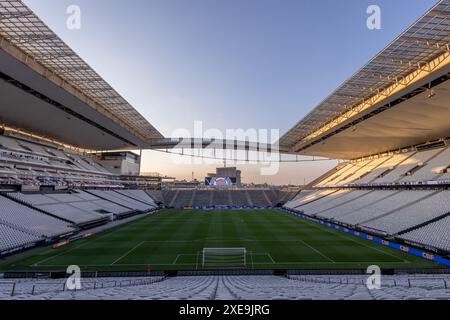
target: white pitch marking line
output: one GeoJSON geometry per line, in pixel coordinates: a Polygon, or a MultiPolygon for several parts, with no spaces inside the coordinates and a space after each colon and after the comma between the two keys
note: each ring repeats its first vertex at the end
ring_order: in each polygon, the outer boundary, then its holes
{"type": "Polygon", "coordinates": [[[175,259],[173,263],[171,264],[175,265],[177,262],[180,256],[180,254],[178,254],[175,259]]]}
{"type": "Polygon", "coordinates": [[[114,262],[110,264],[111,266],[115,264],[119,261],[126,257],[128,255],[133,251],[146,242],[144,241],[141,242],[134,247],[128,251],[123,255],[114,261],[114,262]]]}
{"type": "Polygon", "coordinates": [[[299,242],[303,243],[305,245],[323,257],[329,261],[333,263],[336,263],[336,261],[335,261],[327,256],[328,255],[323,254],[323,253],[307,243],[303,240],[300,239],[299,242]]]}
{"type": "MultiPolygon", "coordinates": [[[[254,253],[250,252],[251,257],[253,258],[253,256],[263,256],[268,257],[271,261],[272,264],[277,264],[273,258],[270,253],[254,253]]],[[[267,264],[265,263],[259,263],[261,264],[267,264]]],[[[258,263],[254,263],[257,264],[258,264],[258,263]]]]}
{"type": "Polygon", "coordinates": [[[275,260],[273,258],[270,253],[267,253],[268,257],[269,257],[273,264],[276,264],[275,260]]]}

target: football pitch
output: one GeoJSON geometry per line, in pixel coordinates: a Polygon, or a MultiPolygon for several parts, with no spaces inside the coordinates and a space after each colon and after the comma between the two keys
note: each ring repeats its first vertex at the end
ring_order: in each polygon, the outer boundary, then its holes
{"type": "Polygon", "coordinates": [[[203,270],[208,268],[202,262],[203,248],[246,248],[244,269],[337,269],[366,268],[371,265],[377,265],[383,268],[399,268],[403,269],[443,267],[432,262],[315,223],[276,210],[222,211],[163,210],[158,213],[99,233],[89,238],[77,241],[58,249],[48,247],[40,248],[8,258],[0,263],[0,270],[21,271],[63,271],[70,265],[79,265],[83,270],[98,271],[133,271],[160,270],[203,270]]]}

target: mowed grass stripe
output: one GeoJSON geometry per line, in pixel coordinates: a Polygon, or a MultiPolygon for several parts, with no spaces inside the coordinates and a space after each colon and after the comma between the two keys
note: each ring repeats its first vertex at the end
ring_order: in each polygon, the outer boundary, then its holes
{"type": "Polygon", "coordinates": [[[256,268],[276,268],[285,269],[306,268],[310,269],[343,268],[365,268],[373,264],[388,268],[417,268],[438,267],[435,263],[323,226],[313,222],[301,219],[279,211],[271,210],[241,211],[203,211],[163,210],[159,213],[104,232],[87,239],[78,241],[67,246],[56,250],[44,248],[36,250],[37,254],[23,257],[13,263],[1,262],[1,270],[65,270],[64,266],[75,265],[96,270],[145,271],[149,265],[155,270],[185,270],[199,268],[197,254],[206,247],[243,247],[255,254],[249,261],[256,268]]]}

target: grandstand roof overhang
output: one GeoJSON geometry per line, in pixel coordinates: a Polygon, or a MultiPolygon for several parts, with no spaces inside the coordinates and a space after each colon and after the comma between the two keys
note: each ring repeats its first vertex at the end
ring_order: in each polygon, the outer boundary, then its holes
{"type": "Polygon", "coordinates": [[[9,125],[68,144],[86,149],[97,150],[108,150],[130,148],[148,148],[153,140],[164,137],[102,78],[39,19],[28,7],[18,0],[0,0],[0,95],[2,99],[0,105],[0,122],[9,125]]]}
{"type": "Polygon", "coordinates": [[[298,123],[280,139],[280,145],[293,153],[343,159],[353,159],[422,143],[429,140],[450,137],[450,90],[448,80],[450,61],[450,0],[442,0],[403,33],[328,97],[316,108],[298,123]]]}

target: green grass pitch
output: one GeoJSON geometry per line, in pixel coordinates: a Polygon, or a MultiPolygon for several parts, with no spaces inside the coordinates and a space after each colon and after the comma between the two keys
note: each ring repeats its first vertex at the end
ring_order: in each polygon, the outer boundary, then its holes
{"type": "Polygon", "coordinates": [[[111,271],[146,271],[150,265],[152,270],[202,270],[201,252],[205,248],[247,248],[247,269],[325,269],[366,268],[371,265],[378,265],[383,268],[424,268],[443,267],[434,263],[339,231],[274,210],[236,211],[213,211],[163,210],[158,213],[97,234],[90,238],[77,241],[58,249],[48,248],[40,248],[14,256],[0,262],[0,270],[28,271],[63,271],[70,265],[78,265],[84,270],[111,271]]]}

